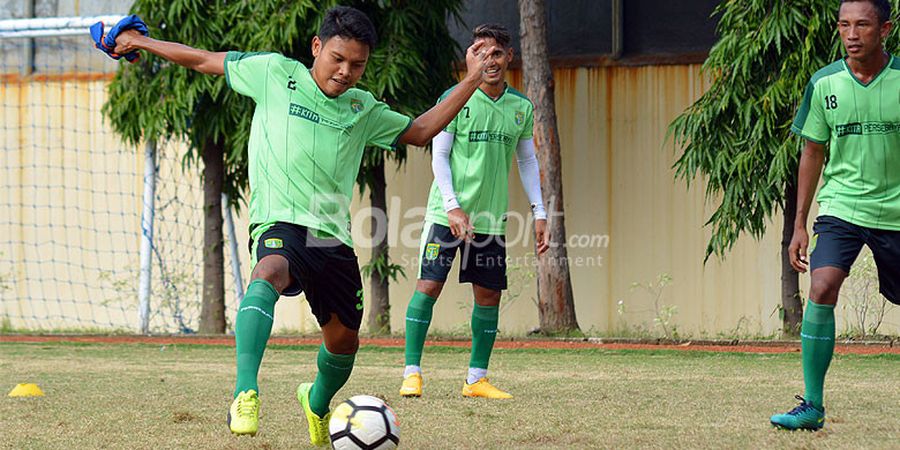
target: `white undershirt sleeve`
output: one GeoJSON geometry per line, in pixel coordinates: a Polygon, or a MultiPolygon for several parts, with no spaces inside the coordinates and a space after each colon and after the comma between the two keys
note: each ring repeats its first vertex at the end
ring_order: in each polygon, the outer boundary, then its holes
{"type": "Polygon", "coordinates": [[[535,152],[533,138],[519,140],[517,147],[517,162],[521,181],[529,201],[535,219],[546,219],[547,217],[542,200],[542,193],[540,183],[540,178],[539,167],[535,152]]]}
{"type": "Polygon", "coordinates": [[[450,155],[454,139],[454,134],[442,130],[438,135],[433,138],[432,145],[432,168],[435,179],[443,198],[443,208],[447,212],[460,207],[452,183],[452,176],[450,166],[450,155]]]}

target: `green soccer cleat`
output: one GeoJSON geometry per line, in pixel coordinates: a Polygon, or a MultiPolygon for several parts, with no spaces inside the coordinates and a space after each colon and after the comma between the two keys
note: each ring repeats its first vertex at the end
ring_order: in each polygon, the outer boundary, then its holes
{"type": "Polygon", "coordinates": [[[316,413],[312,411],[309,402],[309,395],[312,387],[312,383],[301,383],[297,389],[297,397],[302,407],[307,419],[311,444],[315,446],[325,446],[330,444],[329,423],[331,415],[330,411],[321,419],[316,413]]]}
{"type": "Polygon", "coordinates": [[[260,404],[257,392],[252,389],[248,391],[241,391],[232,403],[227,418],[227,422],[232,433],[236,435],[246,435],[255,436],[258,430],[258,419],[260,404]]]}
{"type": "Polygon", "coordinates": [[[770,419],[771,424],[777,428],[789,430],[798,430],[798,429],[815,431],[821,429],[824,425],[825,419],[824,408],[820,409],[807,402],[803,397],[798,395],[794,397],[799,400],[801,404],[785,414],[779,414],[773,415],[770,419]]]}

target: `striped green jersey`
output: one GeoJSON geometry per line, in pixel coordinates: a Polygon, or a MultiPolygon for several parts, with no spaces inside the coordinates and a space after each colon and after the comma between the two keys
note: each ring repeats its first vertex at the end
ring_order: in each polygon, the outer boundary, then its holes
{"type": "Polygon", "coordinates": [[[304,226],[337,238],[352,247],[349,207],[364,148],[370,145],[390,150],[412,122],[410,118],[390,110],[386,104],[376,100],[369,92],[352,88],[336,98],[327,97],[315,83],[308,68],[298,61],[273,53],[250,53],[228,52],[225,61],[225,74],[228,85],[238,93],[251,97],[256,103],[248,146],[250,195],[249,202],[249,220],[254,234],[259,235],[274,222],[285,222],[304,226]]]}
{"type": "Polygon", "coordinates": [[[816,72],[808,84],[801,106],[794,120],[791,130],[805,139],[822,144],[829,144],[829,154],[823,176],[824,183],[817,197],[821,215],[834,216],[857,225],[875,229],[900,230],[900,60],[891,55],[890,63],[868,84],[861,83],[852,73],[844,60],[837,61],[816,72]]]}
{"type": "MultiPolygon", "coordinates": [[[[483,234],[504,235],[506,230],[506,215],[508,207],[508,178],[512,161],[519,141],[533,138],[533,105],[525,95],[507,86],[499,98],[495,100],[478,88],[460,112],[444,130],[454,135],[450,156],[450,166],[453,186],[460,207],[469,216],[476,233],[483,234]]],[[[426,221],[449,226],[448,218],[443,206],[443,197],[435,181],[431,186],[426,215],[426,221]]],[[[450,88],[439,101],[443,100],[454,88],[450,88]]]]}

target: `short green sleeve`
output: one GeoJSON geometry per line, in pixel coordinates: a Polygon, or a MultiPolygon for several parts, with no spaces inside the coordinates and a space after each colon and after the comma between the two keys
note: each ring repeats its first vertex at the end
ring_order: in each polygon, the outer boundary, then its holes
{"type": "Polygon", "coordinates": [[[369,126],[367,127],[366,146],[374,146],[389,150],[393,149],[397,144],[399,139],[412,124],[412,119],[405,115],[396,112],[390,109],[388,105],[382,102],[376,102],[373,106],[369,119],[369,126]]]}
{"type": "MultiPolygon", "coordinates": [[[[456,134],[457,126],[457,120],[460,114],[463,114],[466,110],[464,106],[463,110],[455,116],[453,118],[449,124],[445,127],[443,131],[453,134],[456,134]]],[[[454,86],[445,91],[439,98],[436,104],[441,103],[452,91],[456,87],[454,86]]]]}
{"type": "Polygon", "coordinates": [[[525,121],[523,130],[520,136],[519,140],[525,140],[533,138],[533,132],[534,112],[533,107],[529,107],[526,113],[525,121]]]}
{"type": "Polygon", "coordinates": [[[823,102],[826,101],[825,95],[817,89],[816,84],[811,81],[807,86],[805,92],[801,105],[792,124],[791,131],[807,140],[822,144],[827,143],[830,138],[830,128],[826,120],[823,102]]]}
{"type": "Polygon", "coordinates": [[[229,51],[225,59],[225,73],[227,85],[235,91],[243,95],[248,96],[259,102],[263,96],[270,62],[278,54],[263,52],[241,52],[229,51]]]}

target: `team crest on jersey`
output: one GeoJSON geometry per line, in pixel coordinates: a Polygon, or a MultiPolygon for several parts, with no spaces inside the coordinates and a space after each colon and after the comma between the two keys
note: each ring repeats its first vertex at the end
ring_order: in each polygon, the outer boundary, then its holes
{"type": "Polygon", "coordinates": [[[524,122],[525,116],[524,112],[518,111],[515,114],[515,121],[516,125],[520,125],[524,122]]]}
{"type": "Polygon", "coordinates": [[[436,260],[439,254],[440,244],[434,243],[430,243],[426,245],[425,255],[425,259],[431,261],[436,260]]]}
{"type": "Polygon", "coordinates": [[[266,248],[270,248],[275,249],[283,248],[283,243],[282,239],[274,238],[269,238],[264,241],[264,244],[266,248]]]}
{"type": "Polygon", "coordinates": [[[359,113],[363,111],[364,107],[364,106],[363,102],[357,99],[351,99],[350,102],[350,107],[353,113],[359,113]]]}

